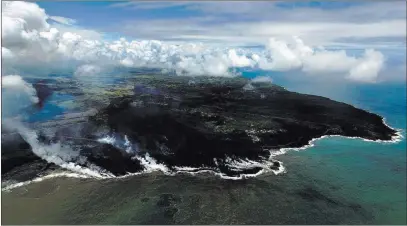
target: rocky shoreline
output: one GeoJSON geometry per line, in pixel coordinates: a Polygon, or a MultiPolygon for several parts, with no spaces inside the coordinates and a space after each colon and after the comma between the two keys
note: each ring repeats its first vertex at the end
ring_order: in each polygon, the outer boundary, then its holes
{"type": "MultiPolygon", "coordinates": [[[[390,141],[397,135],[397,131],[388,127],[380,116],[327,98],[290,92],[279,86],[268,83],[254,83],[242,78],[198,78],[163,76],[138,76],[127,82],[126,86],[117,87],[88,102],[87,107],[96,109],[85,113],[33,126],[39,135],[40,144],[47,145],[58,142],[68,145],[78,152],[81,158],[71,158],[72,163],[83,167],[96,166],[115,176],[123,175],[157,169],[170,174],[182,171],[192,173],[203,171],[211,171],[222,176],[232,178],[243,178],[258,174],[264,171],[279,171],[282,167],[279,162],[270,158],[271,154],[270,150],[279,150],[287,148],[299,148],[309,144],[311,140],[324,136],[338,135],[348,137],[357,137],[374,141],[390,141]]],[[[18,181],[28,180],[58,168],[55,164],[47,162],[33,153],[29,144],[17,133],[7,133],[3,126],[2,137],[2,178],[18,181]]]]}

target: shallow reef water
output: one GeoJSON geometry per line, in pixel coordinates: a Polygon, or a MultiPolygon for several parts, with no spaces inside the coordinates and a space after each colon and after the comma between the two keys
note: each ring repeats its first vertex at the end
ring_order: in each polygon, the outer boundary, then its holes
{"type": "MultiPolygon", "coordinates": [[[[341,137],[331,137],[313,141],[314,146],[301,150],[288,150],[272,157],[272,161],[268,161],[270,153],[264,155],[265,159],[225,158],[222,163],[227,169],[216,169],[217,165],[196,165],[178,164],[161,153],[169,154],[177,145],[168,142],[165,138],[182,143],[182,139],[178,139],[179,132],[170,137],[171,130],[159,129],[158,125],[178,125],[179,119],[158,120],[149,117],[157,112],[157,108],[151,108],[147,115],[137,115],[143,120],[152,120],[144,125],[154,125],[149,133],[149,127],[141,126],[133,129],[139,133],[134,136],[113,117],[99,125],[108,124],[107,128],[115,127],[116,139],[104,139],[107,150],[113,150],[114,156],[119,162],[122,156],[144,153],[134,157],[140,164],[142,171],[135,170],[132,175],[102,180],[89,177],[77,172],[66,172],[60,168],[47,167],[42,173],[51,175],[28,184],[23,181],[13,189],[3,189],[3,223],[21,223],[62,224],[66,223],[101,224],[250,224],[405,224],[406,196],[406,158],[405,139],[395,143],[366,142],[360,139],[352,139],[341,137]],[[242,169],[252,169],[257,171],[252,173],[255,177],[237,180],[225,180],[226,176],[237,177],[229,174],[242,169]],[[271,170],[274,164],[278,164],[276,169],[284,169],[276,176],[273,171],[258,173],[266,166],[271,170]],[[154,147],[158,152],[151,152],[146,155],[142,147],[154,147]],[[160,144],[155,143],[148,140],[159,140],[160,144]],[[183,170],[189,173],[175,173],[183,170]],[[146,137],[135,141],[140,136],[146,137]]],[[[374,102],[369,100],[369,92],[384,92],[379,86],[374,90],[363,90],[351,101],[345,98],[340,100],[385,117],[386,123],[393,128],[401,129],[400,133],[405,137],[405,111],[401,102],[403,89],[394,89],[392,94],[381,95],[374,102]]],[[[223,127],[220,118],[207,116],[213,109],[202,107],[201,112],[207,112],[206,116],[199,116],[211,123],[201,127],[195,124],[187,124],[189,128],[216,128],[223,133],[228,131],[228,127],[223,127]]],[[[231,90],[214,89],[205,101],[213,101],[227,106],[231,90]]],[[[149,98],[142,99],[144,104],[151,100],[155,102],[165,101],[165,95],[171,94],[171,86],[167,86],[167,90],[162,89],[160,98],[154,91],[149,98]]],[[[256,137],[262,140],[266,139],[258,132],[252,132],[250,125],[244,132],[248,145],[256,144],[256,137]]],[[[110,130],[92,130],[97,136],[81,138],[90,139],[114,138],[110,130]]],[[[86,155],[88,161],[96,165],[112,163],[101,158],[92,159],[92,155],[86,155]]],[[[170,107],[179,108],[182,95],[178,94],[176,100],[172,99],[170,107]]],[[[250,116],[244,116],[239,121],[250,120],[250,116]]],[[[234,124],[237,128],[244,127],[243,124],[234,124]]],[[[189,86],[200,85],[199,80],[189,86]]],[[[104,109],[109,109],[109,103],[105,103],[104,109]]],[[[259,113],[266,109],[254,109],[259,113]]],[[[140,102],[136,102],[136,106],[140,107],[140,102]]],[[[179,118],[187,122],[188,118],[179,118]]],[[[298,148],[309,142],[305,141],[298,148]]],[[[11,185],[2,184],[3,188],[11,185]]],[[[101,114],[99,119],[106,117],[101,114]]]]}

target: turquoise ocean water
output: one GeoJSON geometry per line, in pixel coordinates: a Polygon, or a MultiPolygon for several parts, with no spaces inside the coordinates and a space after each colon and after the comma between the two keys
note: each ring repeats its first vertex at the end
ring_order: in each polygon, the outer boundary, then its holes
{"type": "Polygon", "coordinates": [[[277,77],[276,83],[281,84],[289,90],[298,92],[324,96],[334,100],[344,102],[380,115],[384,117],[387,124],[396,129],[401,129],[404,137],[401,142],[393,144],[366,142],[362,140],[337,137],[323,139],[315,142],[315,146],[306,150],[297,152],[290,152],[281,157],[287,169],[287,173],[294,171],[304,177],[315,181],[314,186],[326,191],[331,190],[332,195],[338,198],[356,202],[371,212],[373,219],[370,223],[379,224],[406,224],[406,202],[407,198],[406,173],[406,83],[355,84],[316,82],[305,80],[293,83],[277,77]],[[334,191],[325,187],[323,183],[329,184],[334,191]]]}
{"type": "MultiPolygon", "coordinates": [[[[310,186],[337,200],[345,200],[359,205],[371,215],[370,220],[363,223],[386,224],[406,224],[406,189],[406,129],[406,84],[400,83],[359,84],[323,81],[315,81],[311,78],[288,78],[278,74],[272,74],[273,82],[292,91],[323,96],[339,101],[344,102],[380,115],[385,117],[387,124],[394,128],[401,129],[404,137],[401,142],[394,144],[373,143],[357,139],[348,139],[339,137],[327,138],[315,142],[315,146],[301,151],[291,151],[275,158],[282,161],[287,171],[285,175],[279,176],[278,183],[291,184],[291,188],[285,185],[285,189],[294,190],[301,186],[310,186]]],[[[43,110],[31,116],[30,121],[39,121],[51,118],[63,113],[64,109],[50,101],[43,110]]],[[[249,78],[268,73],[248,72],[242,75],[249,78]]],[[[72,97],[54,95],[51,100],[58,100],[72,97]]]]}

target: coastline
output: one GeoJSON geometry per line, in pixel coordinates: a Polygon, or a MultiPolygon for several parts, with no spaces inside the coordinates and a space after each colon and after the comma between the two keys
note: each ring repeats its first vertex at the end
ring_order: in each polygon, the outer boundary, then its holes
{"type": "MultiPolygon", "coordinates": [[[[204,168],[200,170],[200,168],[184,167],[176,167],[177,171],[173,172],[168,170],[166,166],[156,163],[154,159],[148,160],[149,156],[148,156],[139,160],[144,161],[146,168],[143,172],[131,173],[125,175],[113,177],[94,177],[70,171],[55,173],[55,172],[26,181],[12,184],[2,187],[1,191],[7,192],[19,187],[25,186],[32,183],[35,183],[54,178],[60,177],[103,180],[110,179],[121,179],[139,175],[151,173],[157,171],[161,172],[167,176],[174,176],[178,174],[185,174],[194,175],[206,173],[212,174],[226,180],[242,180],[259,176],[265,173],[271,172],[277,175],[287,172],[282,162],[274,159],[274,157],[285,154],[289,151],[298,151],[307,149],[315,146],[315,141],[331,137],[341,137],[351,139],[360,139],[366,142],[370,142],[388,144],[393,144],[402,141],[404,137],[402,133],[403,129],[396,129],[390,126],[386,123],[385,118],[380,116],[384,125],[397,132],[392,136],[391,140],[371,140],[360,137],[351,137],[340,135],[323,135],[323,136],[311,139],[307,144],[301,147],[293,148],[270,149],[270,154],[268,161],[260,162],[252,162],[263,168],[263,169],[254,174],[242,174],[238,177],[233,177],[225,175],[212,169],[204,168]],[[275,162],[279,162],[279,167],[277,171],[270,168],[270,164],[275,162]]],[[[216,159],[214,159],[215,163],[216,159]]]]}
{"type": "Polygon", "coordinates": [[[272,157],[284,154],[288,151],[295,151],[304,150],[311,147],[315,146],[314,142],[325,138],[334,137],[341,137],[349,139],[358,139],[362,140],[366,142],[380,143],[387,144],[394,144],[400,142],[404,137],[402,134],[403,130],[401,129],[397,129],[393,128],[387,124],[386,125],[385,120],[382,116],[382,120],[385,125],[389,128],[397,132],[393,135],[391,140],[370,140],[365,138],[359,137],[354,137],[339,135],[324,135],[320,137],[314,138],[309,141],[308,144],[301,147],[293,148],[282,148],[272,153],[272,157]]]}

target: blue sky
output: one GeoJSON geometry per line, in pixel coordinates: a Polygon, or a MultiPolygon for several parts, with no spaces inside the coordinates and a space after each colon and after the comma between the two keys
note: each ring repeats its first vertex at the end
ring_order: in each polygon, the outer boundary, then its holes
{"type": "MultiPolygon", "coordinates": [[[[36,3],[41,7],[45,9],[50,15],[56,15],[70,18],[74,18],[83,26],[98,28],[102,28],[110,23],[114,24],[125,20],[132,19],[144,20],[153,19],[186,18],[205,16],[205,13],[198,9],[193,9],[186,7],[197,3],[191,2],[180,2],[182,5],[172,5],[169,3],[152,3],[147,1],[143,2],[129,2],[123,1],[111,2],[107,1],[103,2],[95,1],[96,2],[91,1],[53,2],[42,1],[36,3]],[[101,19],[103,18],[109,18],[108,21],[101,19]],[[149,4],[149,8],[145,6],[149,4]],[[121,3],[123,6],[119,7],[121,3]]],[[[325,10],[336,10],[366,4],[365,2],[354,2],[346,1],[344,2],[308,1],[291,2],[266,2],[267,5],[272,5],[278,8],[294,10],[300,8],[313,8],[325,10]]]]}
{"type": "MultiPolygon", "coordinates": [[[[216,41],[216,34],[213,39],[206,35],[207,31],[200,29],[205,25],[214,27],[218,24],[225,26],[229,24],[251,22],[254,27],[258,24],[269,22],[273,23],[306,24],[307,20],[311,23],[330,21],[333,27],[339,23],[365,24],[398,20],[405,20],[405,3],[401,2],[332,1],[310,1],[268,2],[229,2],[213,3],[183,1],[179,2],[124,2],[88,2],[74,1],[72,2],[38,2],[39,6],[45,9],[48,14],[69,18],[76,20],[75,26],[94,30],[103,34],[105,39],[114,40],[124,36],[127,40],[136,39],[152,39],[176,41],[202,41],[222,43],[231,36],[244,36],[248,26],[243,26],[240,32],[233,31],[225,32],[225,36],[216,41]],[[183,32],[193,38],[183,37],[176,37],[176,32],[183,32]],[[285,14],[282,18],[272,16],[276,11],[280,11],[280,15],[285,14]],[[306,14],[306,16],[296,18],[289,15],[306,14]],[[162,32],[158,31],[161,27],[165,28],[162,32]],[[360,15],[354,12],[360,9],[360,15]],[[205,36],[197,39],[193,36],[205,36]],[[311,19],[317,16],[317,20],[311,19]],[[188,27],[185,31],[182,27],[188,27]]],[[[347,36],[332,37],[329,41],[323,39],[311,44],[316,45],[320,44],[329,49],[335,48],[346,49],[353,54],[357,55],[366,48],[382,49],[388,52],[388,58],[398,58],[405,53],[406,43],[402,31],[395,35],[390,31],[391,35],[381,34],[378,29],[376,37],[371,35],[357,37],[347,36]]],[[[262,46],[265,37],[249,38],[240,42],[229,44],[245,46],[262,46]]],[[[298,35],[308,43],[315,39],[309,30],[304,36],[295,33],[295,27],[291,35],[298,35]]],[[[317,35],[319,39],[326,34],[317,35]]],[[[374,30],[374,24],[370,27],[374,30]]],[[[330,26],[328,22],[325,26],[330,26]]]]}
{"type": "MultiPolygon", "coordinates": [[[[136,10],[131,7],[113,7],[121,3],[126,3],[126,1],[110,2],[85,2],[78,1],[66,2],[43,2],[37,2],[38,5],[45,9],[50,15],[57,15],[70,18],[70,17],[75,18],[84,26],[103,28],[107,21],[100,20],[100,18],[107,17],[109,18],[109,23],[119,22],[123,20],[137,18],[143,20],[143,19],[172,18],[185,18],[205,15],[199,10],[188,10],[184,5],[178,6],[169,5],[165,7],[154,8],[154,7],[136,10]]],[[[316,8],[326,10],[334,10],[346,8],[359,5],[369,4],[365,2],[355,2],[347,1],[343,2],[311,1],[292,1],[288,2],[269,2],[279,8],[287,9],[302,8],[316,8]]],[[[130,2],[134,5],[143,5],[143,2],[130,2]]]]}
{"type": "Polygon", "coordinates": [[[39,6],[45,9],[48,15],[70,18],[76,20],[76,26],[94,30],[105,34],[109,37],[123,36],[131,39],[188,40],[210,42],[222,42],[233,37],[240,37],[240,41],[234,40],[228,44],[245,45],[255,45],[260,43],[268,36],[277,36],[298,35],[308,43],[315,45],[333,46],[338,45],[351,49],[371,47],[378,48],[394,48],[405,47],[404,31],[395,32],[406,18],[405,11],[405,2],[390,2],[336,1],[262,2],[189,2],[185,1],[177,2],[149,2],[86,2],[74,1],[72,2],[38,2],[39,6]],[[287,31],[281,33],[277,30],[268,32],[251,32],[251,30],[270,30],[278,24],[287,25],[287,31]],[[344,26],[349,26],[349,35],[346,30],[332,34],[336,27],[341,27],[342,31],[344,26]],[[378,30],[385,27],[386,31],[376,30],[376,34],[372,34],[376,26],[378,30]],[[360,29],[360,33],[355,35],[355,29],[360,29]],[[360,28],[356,25],[366,25],[360,28]],[[346,43],[340,41],[345,39],[346,43]]]}
{"type": "MultiPolygon", "coordinates": [[[[400,1],[235,1],[180,1],[176,2],[168,1],[157,2],[149,1],[112,2],[78,1],[64,2],[39,1],[33,9],[38,6],[44,10],[47,22],[60,33],[44,33],[44,40],[36,46],[48,45],[45,51],[53,51],[54,46],[61,42],[65,45],[58,50],[65,57],[89,61],[87,54],[95,49],[86,40],[96,43],[104,43],[92,58],[92,62],[100,59],[99,54],[118,59],[120,64],[133,65],[140,61],[151,60],[150,51],[171,51],[163,53],[174,67],[195,66],[206,68],[200,60],[202,52],[198,51],[193,59],[189,59],[188,51],[181,53],[182,57],[172,55],[178,51],[184,51],[184,47],[178,50],[170,50],[172,44],[181,45],[203,43],[211,56],[228,53],[226,66],[238,64],[249,64],[247,60],[234,55],[234,49],[251,49],[253,53],[264,50],[268,51],[261,56],[265,68],[284,70],[288,68],[301,68],[305,71],[343,72],[365,74],[364,64],[376,72],[401,75],[406,71],[406,1],[400,1]],[[131,47],[131,42],[143,40],[159,40],[166,44],[150,43],[148,47],[137,45],[131,47]],[[73,40],[78,41],[76,35],[80,36],[82,50],[75,51],[66,48],[78,48],[69,44],[73,40]],[[126,58],[125,51],[133,52],[130,60],[126,58]],[[309,55],[310,49],[319,51],[309,55]],[[219,52],[216,48],[229,49],[219,52]],[[382,70],[382,60],[386,66],[382,70]],[[117,41],[123,37],[125,41],[117,41]],[[69,33],[74,35],[62,36],[69,33]],[[365,56],[368,51],[371,55],[365,56]]],[[[21,34],[20,27],[14,24],[15,19],[30,20],[36,27],[43,15],[38,14],[39,18],[26,17],[25,13],[18,13],[26,7],[15,4],[9,14],[10,20],[10,35],[7,39],[10,48],[4,46],[11,55],[25,54],[13,44],[16,35],[21,34]]],[[[24,35],[20,41],[30,41],[32,47],[38,39],[26,40],[24,35]]],[[[161,60],[162,55],[157,55],[153,60],[161,60]]],[[[51,32],[44,27],[42,32],[51,32]]],[[[29,51],[39,51],[39,49],[29,49],[29,51]]],[[[34,13],[27,10],[27,15],[34,13]]]]}

